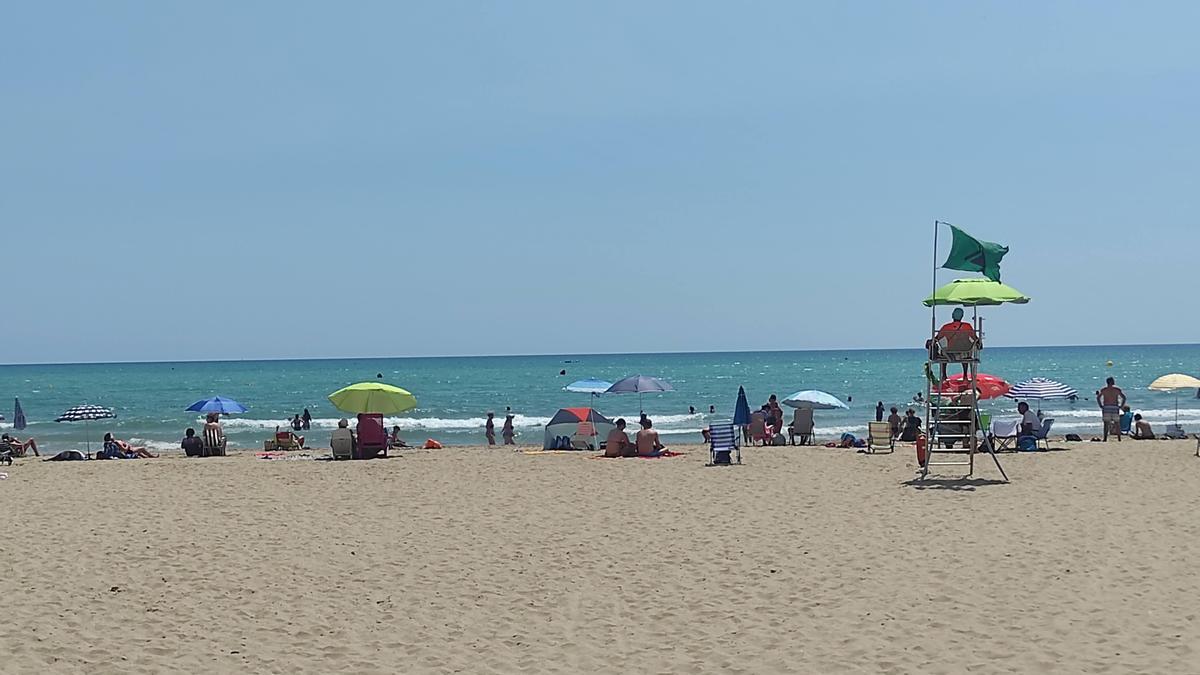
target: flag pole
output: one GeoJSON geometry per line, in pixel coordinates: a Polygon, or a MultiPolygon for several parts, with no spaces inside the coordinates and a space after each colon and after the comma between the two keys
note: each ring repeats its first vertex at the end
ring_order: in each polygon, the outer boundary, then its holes
{"type": "MultiPolygon", "coordinates": [[[[937,282],[936,278],[938,266],[937,263],[938,241],[938,228],[940,221],[935,219],[934,228],[933,253],[931,298],[935,297],[937,289],[937,282]]],[[[936,333],[936,299],[931,305],[931,341],[936,333]]]]}

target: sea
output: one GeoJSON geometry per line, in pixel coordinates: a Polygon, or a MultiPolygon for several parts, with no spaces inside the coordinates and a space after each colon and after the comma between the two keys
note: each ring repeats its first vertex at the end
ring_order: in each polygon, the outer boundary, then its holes
{"type": "MultiPolygon", "coordinates": [[[[328,402],[328,393],[359,381],[381,381],[410,390],[418,399],[418,408],[389,419],[412,445],[432,438],[446,445],[481,444],[486,412],[495,411],[499,420],[512,411],[520,444],[541,444],[544,426],[559,407],[593,406],[607,416],[636,420],[643,409],[668,443],[700,443],[700,430],[711,422],[731,419],[739,385],[745,387],[752,407],[758,407],[773,393],[783,399],[796,390],[824,390],[846,401],[850,409],[815,412],[818,437],[865,433],[877,402],[903,409],[914,406],[913,396],[925,390],[923,350],[805,351],[512,356],[19,365],[0,366],[2,429],[12,429],[13,398],[19,398],[29,427],[18,435],[35,437],[46,453],[93,444],[107,431],[157,451],[176,451],[185,428],[202,425],[201,415],[184,410],[192,403],[218,394],[241,402],[249,411],[222,419],[233,448],[254,448],[306,407],[314,418],[305,442],[312,447],[327,447],[329,433],[345,415],[328,402]],[[658,377],[672,384],[674,392],[590,396],[563,391],[568,383],[589,377],[613,381],[634,373],[658,377]],[[86,423],[53,421],[67,409],[86,402],[113,408],[117,418],[86,423]]],[[[1078,401],[1050,400],[1039,403],[1044,415],[1055,418],[1053,432],[1094,436],[1102,431],[1094,394],[1111,375],[1127,393],[1131,407],[1158,428],[1177,419],[1187,430],[1200,430],[1200,402],[1194,389],[1175,393],[1149,391],[1148,384],[1157,377],[1174,371],[1200,376],[1200,345],[1097,346],[987,348],[980,369],[1014,383],[1037,376],[1058,380],[1079,391],[1078,401]]],[[[1016,400],[998,399],[982,404],[994,416],[1015,415],[1016,400]]]]}

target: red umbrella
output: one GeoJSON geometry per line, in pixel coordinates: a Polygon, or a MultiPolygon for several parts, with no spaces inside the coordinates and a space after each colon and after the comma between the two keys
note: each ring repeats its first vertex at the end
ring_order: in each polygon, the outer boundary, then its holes
{"type": "MultiPolygon", "coordinates": [[[[976,376],[975,384],[980,393],[980,400],[986,400],[1001,397],[1011,389],[1011,385],[999,377],[981,373],[976,376]]],[[[943,383],[938,393],[947,394],[957,394],[966,391],[968,387],[965,377],[959,374],[947,378],[943,383]]]]}

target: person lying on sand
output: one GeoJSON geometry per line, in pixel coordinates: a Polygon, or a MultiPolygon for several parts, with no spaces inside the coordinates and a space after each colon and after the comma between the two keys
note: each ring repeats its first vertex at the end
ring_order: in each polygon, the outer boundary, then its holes
{"type": "Polygon", "coordinates": [[[101,452],[106,455],[106,458],[113,459],[156,458],[158,457],[150,453],[146,448],[139,446],[133,446],[125,441],[114,438],[111,433],[106,433],[104,439],[104,450],[101,452]]]}
{"type": "Polygon", "coordinates": [[[652,421],[648,418],[643,418],[641,421],[642,430],[638,431],[636,444],[637,450],[639,456],[655,457],[660,456],[665,448],[660,442],[658,432],[652,429],[652,421]]]}

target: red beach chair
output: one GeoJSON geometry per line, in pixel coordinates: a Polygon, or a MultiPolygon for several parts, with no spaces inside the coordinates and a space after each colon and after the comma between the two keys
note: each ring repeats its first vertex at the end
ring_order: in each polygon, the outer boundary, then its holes
{"type": "Polygon", "coordinates": [[[385,429],[382,414],[374,414],[362,413],[357,415],[357,436],[356,459],[365,459],[377,457],[382,450],[383,457],[387,457],[388,435],[385,429]]]}

